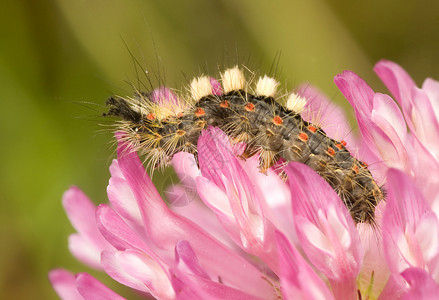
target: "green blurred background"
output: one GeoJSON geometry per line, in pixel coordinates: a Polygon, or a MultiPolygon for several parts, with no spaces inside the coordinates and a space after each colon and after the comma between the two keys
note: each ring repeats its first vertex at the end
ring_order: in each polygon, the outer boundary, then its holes
{"type": "MultiPolygon", "coordinates": [[[[97,203],[106,201],[106,185],[109,177],[108,168],[115,151],[110,144],[112,134],[100,134],[104,101],[112,94],[130,95],[132,91],[127,81],[136,82],[137,75],[132,62],[133,57],[148,69],[154,82],[157,72],[169,86],[180,88],[192,77],[202,72],[214,75],[223,67],[242,62],[267,73],[278,58],[277,77],[290,88],[303,81],[310,81],[338,103],[347,104],[333,84],[333,76],[346,69],[353,69],[378,90],[385,90],[372,71],[373,64],[382,58],[394,60],[406,68],[420,85],[427,75],[439,79],[439,1],[377,1],[348,1],[224,0],[220,1],[62,0],[7,0],[1,2],[0,37],[0,77],[2,108],[0,119],[1,148],[0,215],[0,299],[57,299],[46,277],[51,268],[64,267],[76,272],[89,271],[105,282],[109,281],[107,277],[92,271],[76,262],[67,250],[67,236],[73,231],[61,206],[61,194],[72,184],[78,185],[97,203]],[[81,100],[98,104],[80,104],[81,100]]],[[[146,77],[139,75],[144,83],[146,77]]]]}

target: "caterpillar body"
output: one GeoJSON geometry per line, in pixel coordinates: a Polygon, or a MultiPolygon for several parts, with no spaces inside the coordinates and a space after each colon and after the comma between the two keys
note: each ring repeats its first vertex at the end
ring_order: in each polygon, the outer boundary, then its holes
{"type": "Polygon", "coordinates": [[[254,89],[247,83],[241,70],[236,67],[223,72],[221,77],[222,89],[218,82],[208,77],[200,77],[193,80],[190,87],[191,95],[184,100],[179,100],[166,90],[161,90],[158,94],[137,92],[134,98],[112,97],[106,101],[110,111],[103,116],[111,115],[121,118],[117,130],[124,132],[123,137],[133,148],[146,156],[153,168],[166,165],[175,153],[183,151],[197,155],[197,142],[202,130],[210,126],[216,126],[223,130],[234,142],[246,142],[246,148],[240,157],[247,158],[259,153],[259,167],[262,172],[275,165],[281,158],[287,162],[296,161],[306,164],[312,168],[333,187],[349,210],[355,222],[374,223],[375,207],[384,197],[384,193],[374,180],[366,164],[353,157],[345,147],[346,142],[333,140],[318,126],[302,119],[300,112],[304,105],[303,99],[292,94],[289,98],[285,106],[276,101],[275,96],[278,83],[273,79],[267,76],[260,78],[254,89]],[[160,101],[164,96],[168,101],[160,101]]]}

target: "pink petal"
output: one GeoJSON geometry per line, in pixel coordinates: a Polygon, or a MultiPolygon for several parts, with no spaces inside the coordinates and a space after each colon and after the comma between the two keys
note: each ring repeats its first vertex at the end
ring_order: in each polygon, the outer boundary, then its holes
{"type": "Polygon", "coordinates": [[[376,222],[375,226],[365,223],[356,224],[364,251],[364,255],[363,262],[360,273],[357,280],[358,289],[363,292],[363,295],[367,293],[370,295],[379,295],[385,287],[389,279],[390,274],[382,247],[382,243],[381,232],[376,229],[378,228],[382,228],[382,216],[381,207],[386,203],[383,201],[375,208],[375,216],[376,222]]]}
{"type": "Polygon", "coordinates": [[[180,101],[176,95],[168,88],[163,86],[161,87],[153,90],[149,96],[150,100],[161,105],[177,105],[181,102],[180,101]]]}
{"type": "Polygon", "coordinates": [[[193,203],[200,202],[197,192],[196,188],[189,187],[182,184],[178,184],[176,185],[172,185],[165,190],[164,194],[168,204],[172,210],[172,211],[176,212],[182,209],[184,210],[193,203]]]}
{"type": "Polygon", "coordinates": [[[357,117],[359,114],[360,118],[369,115],[373,108],[373,103],[374,91],[369,87],[365,81],[352,71],[344,71],[343,73],[338,75],[334,78],[334,82],[355,110],[357,117]]]}
{"type": "Polygon", "coordinates": [[[405,147],[407,132],[405,123],[402,115],[396,103],[388,96],[383,94],[377,93],[374,97],[374,107],[371,116],[371,120],[378,128],[369,125],[367,129],[362,130],[362,132],[369,131],[373,140],[368,144],[371,144],[377,148],[381,157],[387,166],[402,169],[409,173],[409,161],[407,152],[405,147]]]}
{"type": "Polygon", "coordinates": [[[390,276],[383,291],[379,294],[378,300],[397,300],[401,299],[401,295],[407,292],[408,288],[407,283],[402,277],[400,274],[393,273],[390,276]]]}
{"type": "Polygon", "coordinates": [[[431,104],[435,113],[436,118],[439,119],[439,81],[434,80],[430,78],[427,78],[424,82],[422,88],[427,94],[431,104]]]}
{"type": "Polygon", "coordinates": [[[439,174],[439,163],[428,149],[416,138],[413,135],[409,135],[409,144],[413,146],[409,153],[409,157],[412,168],[412,174],[410,174],[418,187],[421,190],[429,204],[432,205],[436,198],[438,199],[439,193],[439,176],[432,176],[432,174],[439,174]]]}
{"type": "Polygon", "coordinates": [[[121,300],[125,299],[113,291],[96,279],[90,275],[86,273],[81,273],[76,276],[76,282],[78,290],[82,297],[86,300],[103,300],[108,299],[121,300]]]}
{"type": "Polygon", "coordinates": [[[212,86],[212,94],[215,95],[222,95],[223,93],[221,85],[216,79],[212,78],[210,78],[210,82],[212,86]]]}
{"type": "Polygon", "coordinates": [[[428,273],[421,269],[411,268],[405,271],[400,275],[406,280],[409,285],[409,290],[401,296],[401,300],[421,299],[426,300],[434,300],[438,298],[439,290],[439,286],[431,277],[428,273]]]}
{"type": "Polygon", "coordinates": [[[379,120],[386,120],[392,127],[396,134],[402,141],[406,141],[407,130],[404,118],[398,106],[394,101],[394,100],[387,95],[379,93],[375,93],[373,100],[372,120],[385,132],[387,132],[386,127],[387,124],[380,125],[382,124],[374,118],[379,117],[379,120]]]}
{"type": "Polygon", "coordinates": [[[100,268],[100,254],[102,250],[107,249],[112,247],[104,240],[97,227],[95,214],[96,208],[94,205],[82,191],[75,187],[72,187],[63,194],[63,205],[68,216],[72,224],[78,232],[79,236],[73,237],[70,239],[69,246],[72,250],[72,254],[76,256],[79,260],[88,265],[95,268],[100,268]],[[81,249],[85,244],[87,244],[87,248],[81,249]]]}
{"type": "Polygon", "coordinates": [[[363,146],[364,144],[376,158],[370,162],[379,161],[383,161],[379,150],[377,149],[383,149],[381,152],[386,153],[384,147],[378,148],[376,147],[384,144],[387,147],[392,146],[391,141],[387,136],[377,125],[373,123],[371,119],[374,106],[374,98],[375,94],[373,90],[368,86],[366,82],[353,72],[349,71],[345,71],[341,74],[337,75],[334,79],[337,86],[349,102],[354,108],[362,136],[364,140],[363,146]]]}
{"type": "Polygon", "coordinates": [[[83,297],[80,295],[76,286],[76,280],[74,275],[67,270],[59,269],[54,269],[49,274],[49,279],[53,287],[60,298],[64,300],[83,300],[83,297]]]}
{"type": "MultiPolygon", "coordinates": [[[[119,178],[124,179],[124,177],[120,169],[118,161],[115,159],[113,159],[109,169],[110,171],[111,177],[119,178]]],[[[116,136],[118,136],[117,133],[116,136]]]]}
{"type": "MultiPolygon", "coordinates": [[[[217,206],[213,202],[217,203],[216,199],[221,198],[220,203],[224,204],[224,211],[216,209],[214,210],[217,214],[220,221],[231,236],[239,236],[238,244],[243,248],[243,250],[260,257],[275,273],[277,270],[277,261],[276,252],[274,248],[274,233],[272,224],[264,217],[261,198],[253,187],[253,183],[245,172],[242,170],[241,165],[233,152],[228,136],[218,128],[211,127],[204,131],[198,141],[200,169],[203,175],[218,186],[220,190],[211,197],[212,193],[206,194],[202,194],[202,189],[200,195],[207,205],[212,207],[217,206]]],[[[206,182],[204,186],[210,183],[206,182]]]]}
{"type": "MultiPolygon", "coordinates": [[[[187,241],[181,241],[176,245],[175,253],[177,264],[173,270],[173,284],[174,288],[177,292],[177,299],[260,299],[233,288],[211,280],[205,271],[199,263],[195,253],[187,241]]],[[[220,278],[214,280],[220,281],[220,278]]]]}
{"type": "Polygon", "coordinates": [[[334,297],[331,293],[326,285],[322,280],[306,262],[298,252],[288,241],[282,233],[276,231],[276,238],[279,251],[280,278],[282,294],[285,299],[320,299],[324,300],[334,299],[334,297]]]}
{"type": "Polygon", "coordinates": [[[111,177],[107,188],[107,192],[109,200],[113,208],[126,220],[133,226],[139,227],[143,227],[143,221],[134,196],[125,179],[118,177],[111,177]]]}
{"type": "Polygon", "coordinates": [[[192,188],[196,188],[195,177],[202,175],[198,167],[193,154],[188,153],[184,152],[179,152],[173,156],[172,161],[172,165],[175,171],[181,182],[185,187],[192,188]]]}
{"type": "Polygon", "coordinates": [[[169,276],[163,267],[152,258],[139,251],[133,250],[127,250],[123,251],[105,251],[102,255],[102,263],[108,275],[119,282],[134,289],[148,293],[160,299],[174,299],[175,296],[174,291],[171,285],[169,276]]]}
{"type": "Polygon", "coordinates": [[[284,233],[290,239],[294,240],[295,234],[291,229],[293,225],[293,219],[291,207],[291,192],[288,185],[284,182],[273,168],[268,169],[265,174],[258,169],[259,157],[256,155],[244,161],[240,161],[242,168],[251,180],[254,189],[256,193],[260,198],[262,209],[265,218],[269,220],[274,226],[278,230],[284,233]]]}
{"type": "Polygon", "coordinates": [[[413,101],[411,98],[411,90],[416,87],[415,83],[405,70],[398,65],[390,61],[382,60],[375,65],[374,70],[390,91],[394,96],[402,108],[408,124],[410,128],[412,128],[411,119],[411,114],[413,107],[413,101]]]}
{"type": "Polygon", "coordinates": [[[392,272],[399,273],[409,267],[415,267],[424,268],[429,264],[429,269],[433,271],[437,266],[435,259],[439,251],[439,229],[437,219],[422,195],[408,177],[399,171],[391,169],[388,174],[388,193],[386,209],[383,218],[383,239],[385,252],[389,267],[392,272]]]}
{"type": "MultiPolygon", "coordinates": [[[[97,248],[95,244],[90,242],[90,240],[85,238],[79,234],[70,234],[68,241],[69,251],[80,261],[85,264],[95,269],[102,270],[103,268],[100,262],[100,255],[103,249],[97,248]]],[[[109,246],[106,248],[110,248],[109,246]]]]}
{"type": "MultiPolygon", "coordinates": [[[[192,220],[199,226],[209,233],[217,240],[231,248],[236,247],[236,246],[230,238],[227,233],[223,228],[212,210],[203,203],[197,196],[197,199],[191,199],[186,202],[186,205],[171,206],[172,211],[183,217],[187,219],[192,220]]],[[[178,186],[174,186],[175,193],[181,195],[186,193],[186,191],[177,192],[182,188],[178,186]]],[[[176,201],[170,201],[173,205],[176,201]]],[[[212,191],[210,189],[210,195],[212,195],[212,191]]],[[[205,178],[200,177],[201,180],[205,178]]]]}
{"type": "Polygon", "coordinates": [[[184,270],[184,269],[188,272],[192,273],[195,275],[208,279],[210,279],[208,275],[204,269],[200,265],[195,253],[189,243],[183,239],[182,241],[178,242],[175,249],[175,254],[178,265],[180,270],[184,270]]]}
{"type": "MultiPolygon", "coordinates": [[[[190,221],[175,214],[166,207],[145,171],[136,153],[129,153],[119,157],[119,164],[127,183],[135,196],[141,212],[146,232],[145,238],[148,239],[148,244],[154,244],[158,247],[169,253],[173,253],[176,243],[180,240],[184,239],[190,242],[201,263],[209,274],[214,277],[220,276],[224,283],[231,283],[252,294],[270,297],[274,292],[270,285],[262,279],[262,274],[258,270],[245,260],[237,255],[215,240],[200,228],[190,221]]],[[[120,144],[119,147],[119,153],[124,153],[125,146],[120,144]]]]}
{"type": "Polygon", "coordinates": [[[362,250],[358,234],[351,216],[334,190],[320,176],[307,166],[300,163],[292,162],[286,168],[292,193],[293,211],[296,230],[303,249],[313,265],[329,278],[338,282],[351,282],[358,275],[362,260],[362,250]]]}
{"type": "Polygon", "coordinates": [[[266,298],[261,295],[252,295],[235,288],[216,282],[192,275],[183,275],[177,272],[178,276],[173,278],[173,283],[174,289],[178,291],[176,299],[183,300],[201,299],[212,300],[220,299],[241,300],[275,299],[275,295],[270,298],[266,298]]]}
{"type": "Polygon", "coordinates": [[[106,205],[102,204],[98,207],[97,214],[98,226],[103,235],[115,248],[119,250],[132,249],[138,249],[148,253],[149,255],[153,256],[154,254],[150,249],[145,243],[131,227],[126,223],[123,220],[116,212],[106,205]]]}
{"type": "Polygon", "coordinates": [[[341,74],[336,76],[335,82],[341,91],[355,109],[361,133],[370,151],[389,167],[402,169],[410,174],[409,160],[405,146],[406,132],[404,120],[393,100],[386,95],[375,93],[359,76],[350,71],[346,71],[341,74]]]}
{"type": "Polygon", "coordinates": [[[426,92],[415,87],[412,91],[412,97],[414,101],[413,105],[412,118],[414,133],[416,136],[434,156],[439,161],[439,130],[438,115],[436,115],[432,104],[426,92]]]}

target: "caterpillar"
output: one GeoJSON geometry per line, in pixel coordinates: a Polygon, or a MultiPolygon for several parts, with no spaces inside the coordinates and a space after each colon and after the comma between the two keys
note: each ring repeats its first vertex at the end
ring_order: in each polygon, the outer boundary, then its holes
{"type": "Polygon", "coordinates": [[[245,159],[259,153],[259,168],[262,173],[282,159],[287,162],[294,161],[301,162],[312,168],[331,185],[341,198],[356,223],[367,223],[374,224],[375,208],[379,201],[384,198],[384,192],[375,181],[366,164],[353,157],[346,148],[346,142],[332,139],[317,125],[303,120],[300,114],[306,102],[293,93],[288,98],[285,105],[280,104],[275,97],[279,83],[274,79],[267,76],[261,77],[253,88],[246,80],[242,71],[237,67],[225,70],[221,75],[222,90],[218,82],[206,76],[195,78],[190,85],[190,95],[180,100],[170,94],[164,95],[167,91],[162,89],[158,94],[137,91],[134,97],[124,97],[114,96],[108,99],[106,103],[110,108],[103,116],[115,116],[121,119],[117,125],[117,131],[123,132],[123,138],[137,151],[145,155],[152,169],[165,166],[175,153],[182,151],[192,153],[197,157],[197,142],[202,130],[210,126],[216,126],[223,130],[235,143],[242,142],[247,143],[241,157],[245,159]],[[160,96],[166,96],[169,101],[160,101],[160,96]]]}

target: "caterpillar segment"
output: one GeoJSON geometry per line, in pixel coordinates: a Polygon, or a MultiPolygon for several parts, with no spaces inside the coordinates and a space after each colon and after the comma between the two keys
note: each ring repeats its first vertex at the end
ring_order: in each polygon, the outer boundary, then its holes
{"type": "Polygon", "coordinates": [[[302,119],[300,113],[306,104],[306,100],[294,94],[289,95],[285,107],[275,100],[278,82],[267,76],[260,78],[257,82],[254,89],[246,83],[243,73],[236,67],[221,73],[222,93],[216,93],[210,77],[200,77],[193,80],[190,86],[191,99],[181,100],[182,104],[171,109],[152,101],[150,95],[142,93],[141,97],[131,98],[113,97],[107,100],[109,111],[105,115],[115,116],[121,118],[117,130],[123,132],[126,140],[130,143],[133,149],[148,158],[150,169],[164,167],[175,153],[183,151],[197,155],[197,142],[201,132],[209,126],[218,126],[236,143],[243,142],[247,145],[240,157],[244,159],[259,153],[259,168],[262,173],[282,159],[287,162],[294,161],[306,164],[313,169],[334,188],[350,212],[352,217],[356,223],[364,222],[374,224],[374,213],[376,205],[384,198],[384,193],[374,180],[366,164],[353,157],[346,148],[346,142],[332,139],[318,126],[302,119]]]}

